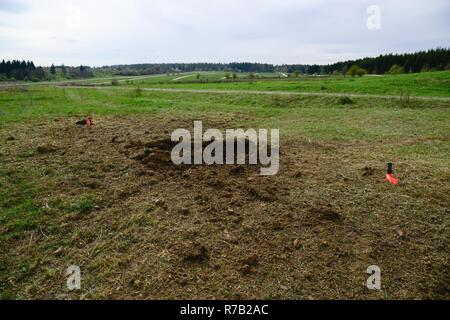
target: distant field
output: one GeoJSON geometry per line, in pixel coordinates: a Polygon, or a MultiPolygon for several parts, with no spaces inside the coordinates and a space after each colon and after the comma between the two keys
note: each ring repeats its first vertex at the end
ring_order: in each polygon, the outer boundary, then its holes
{"type": "MultiPolygon", "coordinates": [[[[250,73],[217,72],[189,72],[191,73],[168,74],[160,75],[156,75],[142,81],[146,84],[151,83],[151,84],[158,83],[166,83],[170,84],[175,83],[200,83],[208,81],[214,82],[218,82],[227,80],[226,76],[228,73],[229,81],[234,80],[236,81],[249,79],[250,73]],[[233,74],[237,77],[234,79],[232,78],[233,74]]],[[[284,78],[280,73],[253,73],[255,79],[284,78]]]]}
{"type": "Polygon", "coordinates": [[[132,82],[143,87],[175,88],[206,89],[247,90],[272,91],[351,93],[400,95],[402,92],[413,96],[450,96],[450,71],[442,71],[440,72],[431,72],[411,74],[374,76],[354,77],[336,77],[304,76],[287,78],[283,77],[279,78],[279,74],[263,74],[260,79],[249,79],[247,74],[238,74],[239,78],[236,80],[228,80],[219,78],[225,74],[221,73],[203,75],[197,80],[194,73],[193,75],[173,82],[173,79],[184,76],[170,77],[164,76],[132,82]]]}
{"type": "MultiPolygon", "coordinates": [[[[377,95],[450,97],[450,71],[440,71],[438,72],[428,72],[412,74],[388,75],[367,75],[362,77],[322,76],[291,75],[287,77],[281,73],[254,73],[251,79],[249,73],[234,73],[237,77],[227,79],[224,72],[198,72],[171,74],[164,74],[137,76],[108,76],[90,79],[70,80],[64,80],[56,82],[46,82],[31,84],[35,86],[55,85],[64,83],[74,85],[92,84],[106,86],[111,85],[113,80],[117,80],[118,86],[133,88],[137,86],[144,88],[167,88],[184,89],[215,90],[272,91],[295,92],[306,93],[310,92],[317,93],[340,93],[377,95]]],[[[0,89],[7,84],[0,82],[0,89]]],[[[15,85],[31,85],[23,82],[15,85]]],[[[234,74],[228,73],[230,77],[234,74]]]]}

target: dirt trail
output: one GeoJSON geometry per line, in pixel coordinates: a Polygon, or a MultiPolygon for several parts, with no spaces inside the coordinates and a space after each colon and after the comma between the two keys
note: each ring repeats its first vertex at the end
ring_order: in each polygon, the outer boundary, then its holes
{"type": "Polygon", "coordinates": [[[0,84],[0,89],[4,88],[17,87],[29,86],[44,85],[65,85],[63,84],[69,85],[75,83],[83,83],[83,82],[97,85],[102,84],[110,84],[110,80],[118,80],[119,82],[126,81],[130,81],[141,80],[161,76],[161,73],[156,75],[137,76],[123,77],[110,77],[102,78],[80,79],[73,80],[53,81],[35,82],[29,83],[31,82],[8,83],[0,84]]]}
{"type": "MultiPolygon", "coordinates": [[[[195,93],[225,94],[248,94],[271,95],[295,95],[306,96],[329,97],[340,97],[363,98],[390,99],[399,99],[399,96],[393,95],[366,94],[348,93],[334,93],[312,92],[284,91],[268,91],[246,90],[206,89],[167,88],[140,88],[144,91],[163,92],[195,93]]],[[[411,101],[412,100],[439,101],[450,102],[450,97],[415,96],[410,96],[411,101]]],[[[124,87],[120,88],[116,87],[95,87],[99,89],[105,89],[134,90],[134,88],[128,88],[124,87]]],[[[70,86],[73,88],[86,88],[82,86],[70,86]]],[[[91,85],[87,88],[93,88],[91,85]]]]}
{"type": "Polygon", "coordinates": [[[174,79],[171,81],[176,81],[184,79],[190,77],[195,76],[193,75],[184,75],[186,76],[182,76],[174,79]]]}

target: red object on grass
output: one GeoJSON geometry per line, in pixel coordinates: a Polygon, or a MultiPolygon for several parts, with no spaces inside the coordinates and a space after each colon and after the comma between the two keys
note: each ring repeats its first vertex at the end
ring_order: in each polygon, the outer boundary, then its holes
{"type": "Polygon", "coordinates": [[[387,182],[388,180],[391,184],[396,185],[397,185],[399,181],[397,181],[399,180],[395,178],[394,179],[393,174],[389,174],[389,172],[386,176],[387,182]]]}
{"type": "Polygon", "coordinates": [[[90,128],[93,124],[93,122],[91,118],[92,117],[88,117],[86,123],[87,121],[87,126],[90,128]]]}

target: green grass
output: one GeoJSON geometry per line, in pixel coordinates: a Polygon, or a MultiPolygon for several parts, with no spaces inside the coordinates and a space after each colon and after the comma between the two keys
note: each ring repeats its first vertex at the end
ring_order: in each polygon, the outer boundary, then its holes
{"type": "MultiPolygon", "coordinates": [[[[248,80],[250,76],[250,73],[232,72],[205,72],[194,72],[175,74],[170,74],[147,76],[143,76],[146,78],[142,80],[131,81],[134,83],[145,84],[153,84],[166,83],[170,84],[179,83],[191,83],[214,82],[226,80],[226,73],[232,78],[233,74],[237,77],[235,80],[248,80]],[[199,75],[199,78],[196,76],[199,75]]],[[[282,78],[279,73],[254,73],[255,79],[265,79],[282,78]]],[[[127,80],[133,80],[131,78],[127,80]]]]}
{"type": "Polygon", "coordinates": [[[140,80],[135,82],[144,87],[175,88],[202,89],[247,90],[272,91],[309,92],[374,94],[387,95],[400,95],[403,91],[413,96],[437,96],[450,97],[450,71],[441,71],[439,72],[429,72],[413,74],[389,75],[380,76],[348,77],[328,77],[302,76],[298,78],[282,78],[278,79],[268,78],[250,80],[243,77],[237,81],[228,80],[214,81],[205,82],[205,78],[201,77],[198,81],[193,77],[181,79],[180,81],[173,81],[170,79],[158,77],[151,79],[140,80]]]}
{"type": "Polygon", "coordinates": [[[15,172],[2,170],[0,173],[0,208],[1,212],[0,221],[0,227],[2,231],[0,234],[0,240],[17,237],[21,236],[24,231],[30,230],[35,228],[41,212],[39,205],[34,201],[38,191],[36,186],[31,182],[29,178],[32,174],[28,172],[15,172]]]}
{"type": "MultiPolygon", "coordinates": [[[[402,137],[437,137],[448,134],[450,128],[449,101],[412,101],[406,106],[396,99],[353,98],[353,104],[342,105],[339,97],[318,97],[271,95],[156,92],[143,91],[136,95],[136,90],[115,90],[115,88],[98,89],[88,88],[58,88],[38,86],[28,91],[0,92],[1,126],[5,126],[10,122],[18,122],[38,119],[43,121],[57,117],[83,117],[87,115],[100,115],[125,115],[148,116],[163,114],[178,116],[201,117],[205,115],[216,117],[223,113],[240,114],[247,115],[250,120],[246,121],[242,120],[243,125],[278,127],[287,135],[302,135],[309,138],[332,140],[371,139],[369,140],[402,137]]],[[[28,150],[22,155],[26,158],[28,150]]]]}

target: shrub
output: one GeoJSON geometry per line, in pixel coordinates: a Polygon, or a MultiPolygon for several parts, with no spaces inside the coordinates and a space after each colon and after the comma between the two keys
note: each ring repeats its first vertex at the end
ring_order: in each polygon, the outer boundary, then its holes
{"type": "Polygon", "coordinates": [[[338,100],[338,104],[342,105],[346,105],[353,104],[353,100],[349,97],[345,96],[344,97],[340,97],[338,100]]]}
{"type": "Polygon", "coordinates": [[[353,77],[357,76],[361,77],[365,74],[367,74],[367,70],[364,69],[356,65],[354,65],[348,70],[347,75],[349,75],[353,77]]]}
{"type": "Polygon", "coordinates": [[[342,74],[338,71],[338,70],[334,70],[332,74],[334,76],[338,76],[342,74]]]}
{"type": "Polygon", "coordinates": [[[395,64],[394,64],[387,73],[388,74],[401,74],[405,73],[405,71],[403,67],[399,65],[395,64]]]}
{"type": "Polygon", "coordinates": [[[114,86],[118,86],[119,85],[119,81],[116,79],[115,79],[111,81],[111,85],[114,86]]]}

